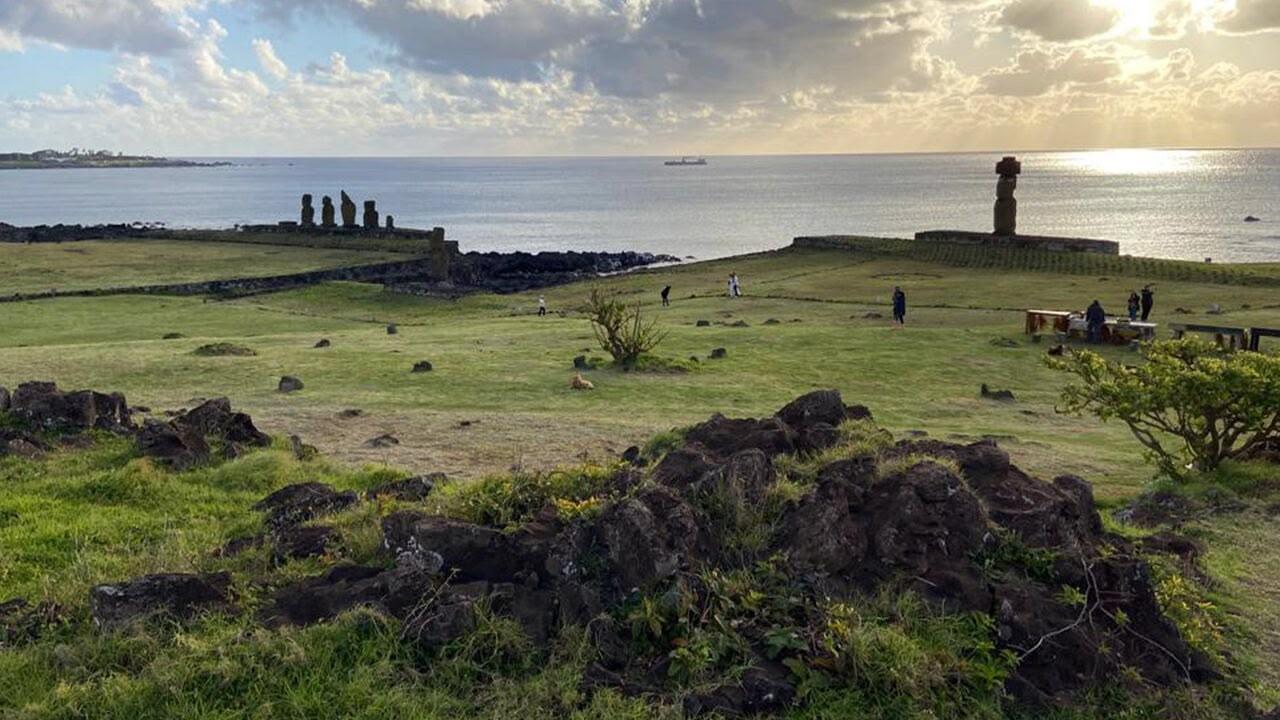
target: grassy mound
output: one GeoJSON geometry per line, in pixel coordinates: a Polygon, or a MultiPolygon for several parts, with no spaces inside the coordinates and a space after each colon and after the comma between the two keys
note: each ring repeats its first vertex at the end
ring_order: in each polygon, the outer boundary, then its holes
{"type": "Polygon", "coordinates": [[[256,356],[257,352],[248,346],[227,342],[218,342],[200,346],[191,352],[191,354],[202,357],[247,357],[256,356]]]}

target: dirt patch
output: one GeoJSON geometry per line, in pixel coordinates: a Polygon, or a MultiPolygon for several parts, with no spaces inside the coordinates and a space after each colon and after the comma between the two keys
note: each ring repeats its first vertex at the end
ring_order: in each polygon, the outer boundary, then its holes
{"type": "Polygon", "coordinates": [[[518,467],[531,470],[544,470],[591,460],[616,460],[628,446],[645,443],[651,436],[670,428],[657,422],[593,420],[590,424],[571,424],[555,418],[529,413],[483,413],[471,411],[429,413],[405,413],[368,410],[361,416],[339,417],[341,407],[297,409],[274,407],[254,412],[254,417],[266,431],[277,435],[297,434],[321,450],[324,455],[356,466],[371,463],[383,463],[415,473],[444,472],[451,477],[474,478],[518,467]],[[394,436],[400,443],[386,447],[369,447],[368,440],[385,435],[394,436]]]}

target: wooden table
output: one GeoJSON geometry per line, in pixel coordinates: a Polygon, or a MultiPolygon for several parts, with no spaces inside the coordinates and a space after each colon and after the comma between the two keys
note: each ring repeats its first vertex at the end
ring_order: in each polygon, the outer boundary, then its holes
{"type": "Polygon", "coordinates": [[[1072,313],[1064,311],[1040,310],[1026,309],[1025,333],[1032,335],[1039,334],[1047,325],[1051,325],[1054,330],[1060,332],[1068,332],[1068,318],[1072,313]]]}

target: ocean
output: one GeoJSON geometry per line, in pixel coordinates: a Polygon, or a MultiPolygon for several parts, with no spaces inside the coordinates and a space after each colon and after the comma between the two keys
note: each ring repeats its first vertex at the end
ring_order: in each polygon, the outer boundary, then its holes
{"type": "MultiPolygon", "coordinates": [[[[639,250],[705,259],[782,247],[799,235],[842,234],[905,237],[926,229],[991,230],[998,153],[892,155],[711,157],[707,166],[667,167],[661,158],[191,158],[233,162],[231,167],[155,169],[0,170],[0,222],[21,225],[65,223],[161,222],[173,227],[217,228],[297,219],[301,194],[337,196],[344,188],[358,204],[370,198],[401,227],[441,227],[465,250],[639,250]]],[[[1018,226],[1019,232],[1119,240],[1122,253],[1203,261],[1280,261],[1280,150],[1112,150],[1021,153],[1018,226]],[[1246,224],[1249,214],[1262,220],[1246,224]]]]}

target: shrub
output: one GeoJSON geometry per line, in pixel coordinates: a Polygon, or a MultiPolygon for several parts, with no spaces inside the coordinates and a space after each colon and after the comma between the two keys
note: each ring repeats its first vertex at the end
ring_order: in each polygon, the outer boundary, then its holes
{"type": "Polygon", "coordinates": [[[616,364],[628,367],[635,365],[641,357],[655,349],[665,338],[667,333],[656,328],[656,319],[645,320],[639,303],[629,306],[616,297],[596,288],[589,294],[587,311],[597,340],[601,347],[613,357],[616,364]]]}
{"type": "Polygon", "coordinates": [[[553,505],[568,518],[592,514],[608,491],[610,482],[616,473],[616,467],[584,466],[571,469],[559,469],[549,472],[520,472],[490,476],[474,482],[447,486],[436,499],[443,505],[437,509],[447,515],[476,523],[498,526],[514,526],[530,520],[547,505],[553,505]]]}
{"type": "Polygon", "coordinates": [[[1124,422],[1162,470],[1173,477],[1182,477],[1187,467],[1210,472],[1226,460],[1243,458],[1280,433],[1280,357],[1257,353],[1229,353],[1199,338],[1150,343],[1144,350],[1146,363],[1133,367],[1105,359],[1092,351],[1081,351],[1064,358],[1048,358],[1049,366],[1075,375],[1082,383],[1067,387],[1062,394],[1063,409],[1069,412],[1091,412],[1105,421],[1116,417],[1124,422]],[[1181,447],[1169,447],[1170,440],[1181,443],[1181,447]]]}

